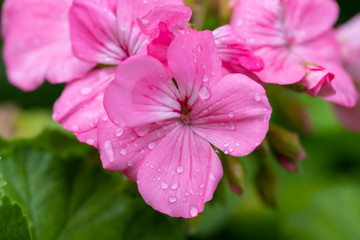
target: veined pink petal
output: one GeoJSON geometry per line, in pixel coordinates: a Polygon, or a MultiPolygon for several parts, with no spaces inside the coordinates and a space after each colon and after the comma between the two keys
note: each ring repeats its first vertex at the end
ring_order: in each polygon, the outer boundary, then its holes
{"type": "MultiPolygon", "coordinates": [[[[54,108],[53,119],[57,122],[61,123],[64,128],[75,133],[80,133],[89,131],[96,128],[99,116],[104,113],[103,100],[104,90],[114,78],[115,68],[103,68],[105,69],[93,70],[83,78],[72,82],[67,85],[59,99],[55,102],[54,108]]],[[[97,143],[95,140],[92,145],[97,147],[97,143]]],[[[88,142],[86,138],[84,142],[88,142]]],[[[83,139],[79,141],[83,141],[83,139]]]]}
{"type": "Polygon", "coordinates": [[[259,71],[263,69],[264,65],[263,60],[259,57],[254,55],[253,51],[247,46],[246,42],[235,30],[232,26],[228,25],[223,26],[218,28],[213,31],[213,33],[215,40],[216,47],[222,61],[235,66],[235,67],[239,66],[244,68],[250,71],[259,71]]]}
{"type": "Polygon", "coordinates": [[[178,30],[187,28],[191,17],[192,12],[191,9],[185,6],[181,5],[169,4],[170,5],[165,5],[153,8],[150,12],[138,19],[138,22],[141,29],[145,34],[150,36],[150,38],[154,38],[158,36],[159,32],[159,28],[158,26],[160,22],[165,23],[168,29],[175,34],[176,34],[178,30]]]}
{"type": "Polygon", "coordinates": [[[222,177],[222,168],[220,160],[208,143],[192,132],[190,128],[183,125],[179,125],[170,132],[148,155],[140,167],[137,176],[138,186],[140,193],[147,203],[155,209],[171,216],[189,218],[197,216],[204,208],[204,203],[212,199],[213,193],[218,183],[222,177]]]}
{"type": "Polygon", "coordinates": [[[272,48],[268,47],[264,47],[256,51],[257,55],[261,56],[264,62],[264,69],[257,74],[262,81],[267,83],[286,84],[290,84],[298,82],[305,77],[306,70],[301,64],[303,61],[301,57],[297,53],[281,47],[272,48]]]}
{"type": "Polygon", "coordinates": [[[79,57],[90,62],[111,65],[115,65],[129,56],[128,46],[119,44],[118,37],[117,19],[115,9],[111,9],[111,5],[108,0],[102,1],[75,0],[70,10],[70,24],[71,38],[75,54],[79,57]]]}
{"type": "Polygon", "coordinates": [[[323,96],[324,99],[330,102],[331,102],[347,107],[354,107],[358,99],[358,93],[352,80],[351,76],[349,76],[341,66],[335,63],[323,63],[322,65],[327,69],[331,70],[331,71],[335,76],[335,77],[332,82],[333,89],[337,92],[333,95],[327,96],[323,96]]]}
{"type": "Polygon", "coordinates": [[[231,24],[247,42],[253,49],[265,46],[282,46],[287,43],[284,19],[286,14],[281,0],[253,1],[255,0],[237,0],[231,21],[231,24]]]}
{"type": "Polygon", "coordinates": [[[341,53],[343,64],[346,69],[354,78],[354,80],[360,83],[360,27],[359,29],[360,21],[360,14],[358,14],[349,21],[339,27],[336,31],[336,36],[340,45],[341,49],[341,53]]]}
{"type": "Polygon", "coordinates": [[[308,65],[307,67],[306,65],[307,71],[306,77],[301,81],[301,82],[307,86],[307,93],[312,96],[315,97],[319,95],[320,96],[329,96],[335,94],[335,91],[331,83],[334,78],[334,74],[330,72],[326,69],[320,66],[312,65],[308,65]]]}
{"type": "Polygon", "coordinates": [[[98,135],[97,131],[98,131],[97,127],[96,127],[89,130],[81,132],[73,132],[74,134],[80,142],[82,142],[95,147],[96,148],[98,148],[98,135]]]}
{"type": "Polygon", "coordinates": [[[73,55],[70,41],[68,16],[67,13],[72,1],[66,0],[58,2],[50,0],[22,0],[14,1],[8,0],[3,4],[2,13],[2,32],[4,39],[4,58],[10,83],[26,91],[30,91],[35,89],[42,84],[45,78],[52,83],[66,82],[82,76],[94,65],[81,61],[73,55]]]}
{"type": "Polygon", "coordinates": [[[262,86],[246,76],[241,74],[229,74],[222,78],[218,84],[214,84],[209,90],[210,96],[208,100],[195,102],[191,113],[192,119],[192,129],[196,133],[227,154],[235,156],[243,156],[248,154],[254,150],[263,140],[268,130],[268,126],[272,110],[262,86]]]}
{"type": "Polygon", "coordinates": [[[287,37],[294,40],[294,43],[300,43],[315,39],[328,31],[335,23],[338,17],[339,13],[339,8],[335,0],[302,0],[298,1],[290,0],[283,0],[284,10],[286,13],[285,19],[287,31],[287,37]]]}
{"type": "Polygon", "coordinates": [[[359,122],[360,116],[360,102],[359,100],[353,108],[349,108],[337,105],[334,105],[334,107],[338,117],[343,124],[348,128],[351,130],[355,131],[360,132],[360,120],[359,122]]]}
{"type": "Polygon", "coordinates": [[[207,30],[200,32],[190,29],[181,32],[172,42],[168,50],[168,64],[178,85],[182,100],[187,100],[187,104],[190,108],[195,102],[199,96],[200,92],[204,92],[208,86],[221,78],[221,61],[216,51],[216,48],[212,32],[207,30]]]}
{"type": "Polygon", "coordinates": [[[134,181],[136,181],[137,172],[140,165],[144,159],[149,153],[169,131],[173,129],[174,122],[166,123],[165,121],[162,125],[156,124],[151,124],[136,128],[124,128],[116,125],[107,118],[105,113],[100,119],[98,127],[98,135],[101,158],[102,163],[104,168],[110,171],[121,171],[125,173],[127,177],[134,181]]]}
{"type": "Polygon", "coordinates": [[[104,102],[105,109],[111,120],[120,126],[133,127],[144,125],[154,122],[158,122],[169,119],[180,117],[181,107],[178,101],[179,95],[174,83],[162,64],[156,59],[149,56],[135,56],[126,60],[117,68],[115,81],[110,84],[105,93],[104,102]]]}

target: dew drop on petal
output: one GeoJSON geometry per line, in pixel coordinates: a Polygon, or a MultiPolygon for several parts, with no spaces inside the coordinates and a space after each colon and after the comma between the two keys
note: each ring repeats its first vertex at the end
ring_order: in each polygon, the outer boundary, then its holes
{"type": "Polygon", "coordinates": [[[164,182],[163,181],[161,188],[164,189],[168,189],[168,184],[164,182]]]}
{"type": "Polygon", "coordinates": [[[152,148],[153,150],[156,144],[155,142],[151,142],[149,143],[148,144],[148,149],[152,150],[152,148]]]}
{"type": "Polygon", "coordinates": [[[229,143],[225,143],[223,146],[226,148],[230,146],[230,144],[229,143]]]}
{"type": "Polygon", "coordinates": [[[261,100],[261,96],[260,93],[255,93],[255,95],[254,96],[256,101],[260,101],[261,100]]]}
{"type": "Polygon", "coordinates": [[[134,163],[130,160],[126,162],[128,163],[127,164],[129,167],[133,166],[134,163]]]}
{"type": "Polygon", "coordinates": [[[123,134],[124,130],[124,129],[120,127],[116,129],[115,132],[115,136],[118,137],[119,137],[123,134]]]}
{"type": "Polygon", "coordinates": [[[114,157],[112,145],[110,140],[106,140],[104,143],[104,147],[105,153],[109,161],[110,162],[114,162],[114,157]]]}
{"type": "Polygon", "coordinates": [[[125,156],[127,154],[127,150],[125,149],[121,149],[120,152],[121,155],[125,156]]]}
{"type": "Polygon", "coordinates": [[[201,183],[200,188],[204,188],[204,186],[206,185],[202,184],[201,183]]]}
{"type": "Polygon", "coordinates": [[[178,166],[180,167],[177,167],[177,173],[179,173],[179,174],[183,173],[184,170],[182,166],[178,166]]]}
{"type": "Polygon", "coordinates": [[[235,128],[235,124],[233,123],[229,123],[229,128],[232,130],[236,129],[235,128]]]}
{"type": "Polygon", "coordinates": [[[200,99],[205,100],[209,99],[211,94],[209,89],[207,89],[209,88],[205,86],[201,88],[199,92],[199,95],[200,99]]]}
{"type": "Polygon", "coordinates": [[[170,196],[169,198],[169,202],[172,203],[176,202],[176,200],[177,200],[175,196],[170,196]]]}
{"type": "Polygon", "coordinates": [[[178,183],[173,183],[175,184],[172,184],[171,188],[174,190],[178,188],[178,183]]]}
{"type": "Polygon", "coordinates": [[[234,116],[234,114],[235,113],[232,112],[228,113],[228,117],[231,118],[235,117],[234,116]]]}
{"type": "Polygon", "coordinates": [[[238,143],[237,142],[235,146],[238,147],[241,145],[238,143]]]}
{"type": "Polygon", "coordinates": [[[228,154],[229,152],[226,148],[224,151],[225,154],[228,154]]]}
{"type": "Polygon", "coordinates": [[[207,74],[204,74],[203,78],[203,82],[207,82],[209,79],[209,78],[207,74]]]}
{"type": "Polygon", "coordinates": [[[190,208],[190,216],[193,217],[197,216],[199,211],[198,212],[198,208],[194,205],[193,204],[190,208]]]}
{"type": "Polygon", "coordinates": [[[202,46],[201,45],[197,45],[197,47],[196,48],[198,53],[201,53],[202,51],[202,46]]]}
{"type": "Polygon", "coordinates": [[[210,174],[210,180],[212,181],[216,181],[216,179],[214,175],[212,174],[210,174]]]}

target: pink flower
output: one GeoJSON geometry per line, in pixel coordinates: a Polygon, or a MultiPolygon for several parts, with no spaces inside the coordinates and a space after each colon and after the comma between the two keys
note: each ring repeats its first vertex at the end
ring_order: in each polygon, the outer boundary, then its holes
{"type": "Polygon", "coordinates": [[[211,144],[227,154],[242,156],[249,154],[261,143],[267,132],[271,109],[262,86],[244,75],[238,74],[229,74],[222,77],[221,62],[216,50],[214,39],[210,31],[199,32],[189,29],[180,32],[171,43],[167,51],[168,69],[158,60],[150,56],[135,56],[124,61],[117,69],[115,79],[107,88],[104,98],[104,105],[110,120],[104,118],[99,124],[98,136],[102,162],[105,169],[112,171],[122,171],[131,179],[137,182],[140,193],[147,203],[155,209],[171,216],[188,218],[196,216],[203,211],[205,202],[211,200],[215,189],[223,174],[221,163],[211,144]]]}
{"type": "MultiPolygon", "coordinates": [[[[81,141],[97,147],[97,126],[99,118],[105,111],[102,104],[104,91],[107,86],[114,78],[116,66],[129,57],[140,54],[146,54],[146,47],[151,38],[141,32],[140,28],[137,22],[140,17],[145,16],[149,13],[160,11],[162,15],[158,18],[170,25],[172,31],[187,27],[191,14],[191,10],[183,5],[182,0],[149,0],[145,1],[139,0],[108,0],[100,1],[74,0],[73,4],[70,9],[70,24],[71,40],[75,54],[80,58],[84,60],[101,66],[101,68],[94,70],[78,81],[68,84],[54,106],[54,112],[53,116],[54,120],[61,123],[63,127],[73,132],[78,138],[81,141]]],[[[147,24],[151,24],[149,19],[147,24]]]]}
{"type": "Polygon", "coordinates": [[[71,0],[54,1],[52,0],[6,0],[3,5],[2,14],[2,34],[4,38],[4,58],[9,81],[14,85],[25,91],[30,91],[35,89],[42,84],[45,78],[52,83],[58,83],[67,82],[76,78],[81,77],[90,69],[95,65],[80,60],[72,53],[69,28],[68,15],[68,11],[72,2],[71,0]]]}
{"type": "MultiPolygon", "coordinates": [[[[341,47],[341,53],[343,64],[345,68],[352,77],[355,82],[359,85],[360,83],[360,18],[360,14],[358,14],[348,22],[338,28],[336,31],[337,38],[341,47]]],[[[359,99],[354,108],[346,108],[339,106],[335,105],[335,109],[342,123],[350,129],[360,132],[360,102],[359,99]]]]}
{"type": "MultiPolygon", "coordinates": [[[[325,99],[332,102],[346,106],[353,106],[357,98],[357,94],[349,76],[344,71],[340,65],[340,59],[339,48],[333,34],[330,31],[338,16],[338,7],[335,1],[331,0],[270,0],[266,1],[238,0],[235,9],[231,24],[247,41],[255,54],[262,57],[265,65],[264,69],[258,73],[261,80],[268,83],[287,84],[291,84],[299,82],[309,83],[308,91],[314,93],[312,86],[317,85],[317,88],[322,88],[322,83],[327,83],[323,86],[328,89],[329,82],[334,90],[332,97],[327,96],[325,99]],[[323,76],[318,75],[318,79],[314,78],[314,74],[308,75],[308,63],[318,66],[325,67],[324,71],[334,75],[334,79],[326,81],[322,80],[323,76]]],[[[315,91],[319,93],[324,91],[315,91]]]]}

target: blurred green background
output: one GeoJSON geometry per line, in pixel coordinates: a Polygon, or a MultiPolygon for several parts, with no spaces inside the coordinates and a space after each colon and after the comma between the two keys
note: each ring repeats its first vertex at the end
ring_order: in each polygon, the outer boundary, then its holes
{"type": "MultiPolygon", "coordinates": [[[[313,132],[300,133],[300,139],[307,153],[306,159],[300,162],[300,171],[296,173],[285,172],[272,158],[270,163],[278,178],[276,191],[277,207],[273,208],[264,203],[255,188],[256,163],[252,155],[242,159],[246,173],[246,183],[244,195],[239,196],[232,192],[224,178],[217,190],[213,201],[207,204],[204,213],[192,220],[172,219],[156,212],[144,204],[136,190],[136,185],[124,179],[121,174],[109,174],[102,171],[101,179],[111,178],[112,183],[123,198],[110,196],[123,204],[126,198],[128,208],[139,209],[125,215],[120,211],[113,225],[96,229],[102,234],[90,236],[91,228],[84,228],[82,234],[69,237],[62,236],[58,239],[250,239],[355,240],[360,240],[360,134],[348,131],[341,126],[333,112],[332,105],[320,99],[314,99],[306,95],[289,92],[285,94],[301,102],[308,109],[313,132]],[[130,227],[124,230],[123,224],[130,227]],[[126,225],[132,222],[136,225],[126,225]]],[[[29,155],[33,149],[40,149],[45,155],[34,155],[37,161],[47,157],[46,153],[52,153],[51,162],[55,159],[72,159],[77,163],[90,158],[99,169],[98,155],[92,148],[76,142],[71,134],[67,133],[51,120],[51,109],[54,102],[59,97],[64,86],[45,84],[34,92],[25,93],[12,86],[7,82],[4,65],[1,60],[0,67],[0,118],[4,120],[0,123],[10,131],[10,135],[18,137],[27,137],[28,140],[3,141],[0,145],[2,158],[15,159],[19,165],[25,159],[24,155],[15,156],[16,151],[27,151],[29,155]],[[61,133],[46,132],[36,139],[30,139],[46,128],[55,129],[61,133]],[[77,149],[61,145],[59,139],[73,143],[77,149]],[[68,155],[53,150],[62,146],[69,151],[68,155]],[[47,136],[55,137],[54,142],[47,142],[47,136]],[[49,145],[40,145],[45,141],[49,145]]],[[[339,3],[341,11],[338,24],[345,22],[360,11],[360,1],[340,0],[339,3]]],[[[297,128],[283,120],[278,101],[269,94],[274,113],[272,121],[293,131],[297,128]]],[[[22,176],[24,171],[6,163],[0,163],[0,170],[4,171],[5,180],[16,185],[19,181],[8,176],[10,172],[15,176],[22,176]]],[[[17,187],[7,188],[4,192],[10,196],[12,201],[20,204],[24,213],[28,214],[27,205],[30,205],[29,201],[16,197],[12,190],[17,187]]],[[[206,14],[204,26],[211,29],[217,27],[219,20],[216,12],[209,10],[206,14]]],[[[72,173],[74,165],[68,163],[60,166],[50,165],[48,170],[61,168],[64,172],[62,176],[75,178],[77,172],[72,173]]],[[[36,167],[28,173],[40,174],[42,181],[34,183],[41,189],[41,182],[52,176],[51,172],[39,173],[36,167]]],[[[12,238],[1,234],[5,228],[0,213],[0,239],[26,239],[26,237],[12,238]]],[[[40,221],[33,223],[29,220],[31,229],[45,229],[46,224],[40,221]]],[[[50,214],[32,209],[33,218],[45,218],[50,214]]],[[[51,239],[42,234],[32,232],[33,239],[51,239]]],[[[188,1],[194,4],[198,3],[210,5],[215,1],[188,1]]],[[[103,209],[111,209],[111,203],[104,202],[103,209]]],[[[56,209],[56,201],[49,196],[48,201],[55,201],[54,205],[48,209],[56,209]]],[[[101,208],[93,217],[102,216],[101,208]]],[[[20,184],[17,191],[27,188],[20,184]]],[[[59,186],[55,185],[48,188],[57,190],[59,186]]],[[[91,220],[91,224],[97,226],[95,220],[91,220]]],[[[52,236],[57,236],[57,233],[48,233],[52,236]]],[[[107,196],[100,191],[100,196],[107,196]]],[[[59,196],[60,200],[65,196],[59,196]]]]}

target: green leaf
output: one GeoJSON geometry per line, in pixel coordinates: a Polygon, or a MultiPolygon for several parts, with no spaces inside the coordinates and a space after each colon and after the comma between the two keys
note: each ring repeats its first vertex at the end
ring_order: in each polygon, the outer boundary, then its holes
{"type": "Polygon", "coordinates": [[[338,185],[340,186],[330,187],[321,191],[317,192],[308,205],[302,210],[297,213],[290,219],[289,224],[292,236],[291,239],[302,240],[336,240],[341,239],[352,240],[356,240],[360,239],[360,230],[359,226],[360,218],[360,206],[359,208],[360,191],[359,187],[355,187],[350,185],[338,185]]]}
{"type": "Polygon", "coordinates": [[[170,219],[147,206],[136,190],[136,184],[126,179],[120,173],[110,173],[102,169],[97,151],[61,133],[49,131],[43,134],[35,139],[0,143],[0,153],[3,157],[0,161],[0,170],[7,184],[3,189],[6,195],[22,206],[24,213],[28,217],[32,238],[36,240],[49,240],[56,239],[73,240],[90,239],[94,240],[131,239],[157,239],[183,239],[182,226],[177,219],[170,219]]]}
{"type": "Polygon", "coordinates": [[[3,197],[0,202],[0,240],[25,240],[30,239],[30,233],[28,227],[27,219],[23,215],[21,207],[17,203],[11,204],[9,197],[3,197]]]}

